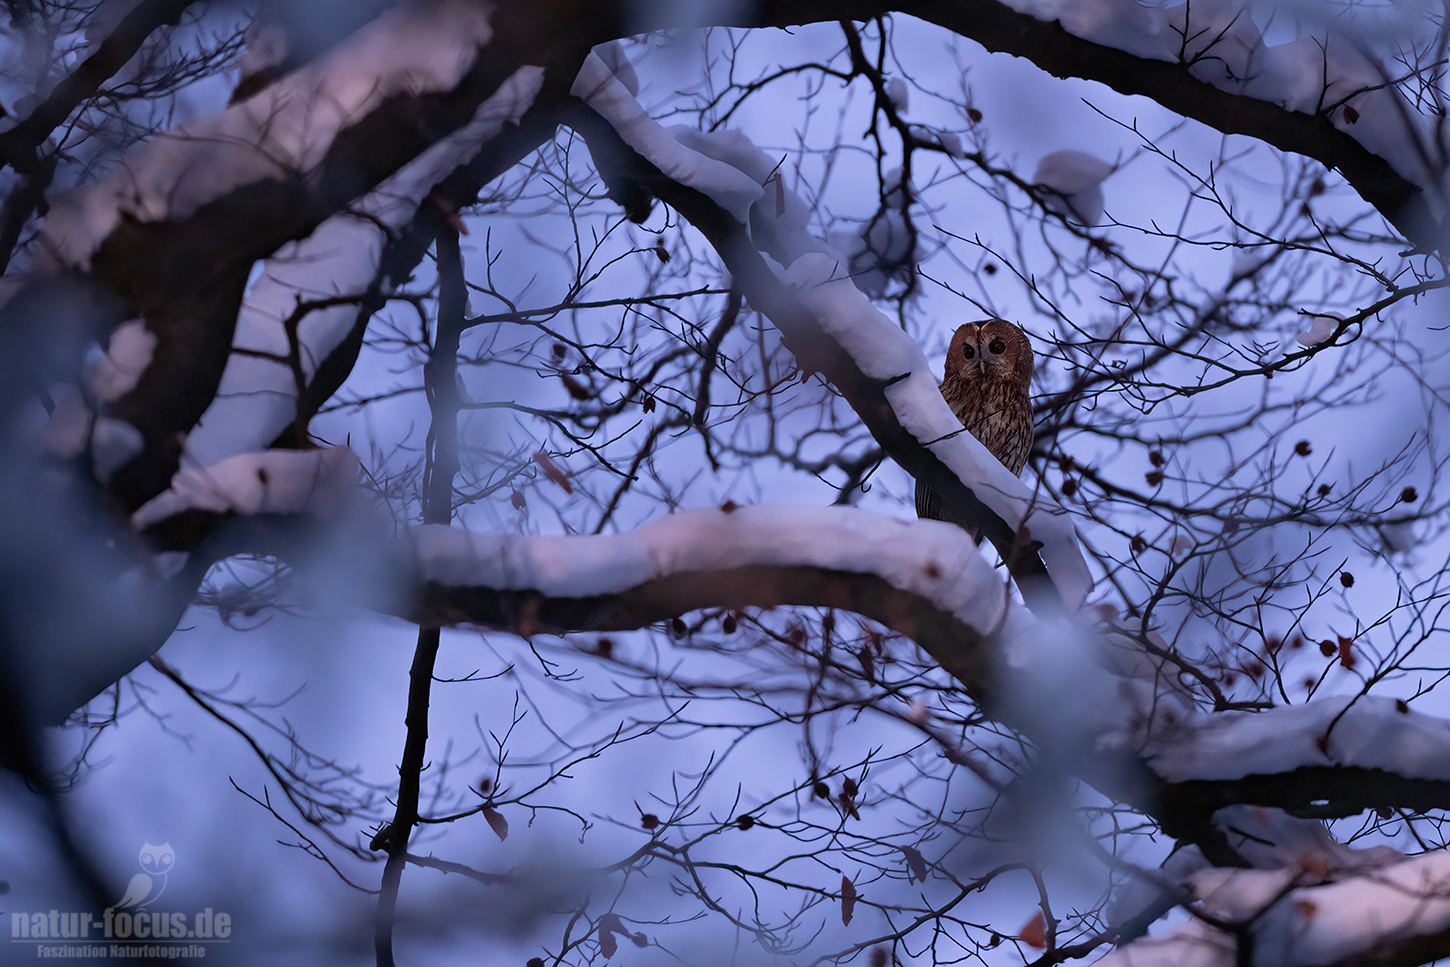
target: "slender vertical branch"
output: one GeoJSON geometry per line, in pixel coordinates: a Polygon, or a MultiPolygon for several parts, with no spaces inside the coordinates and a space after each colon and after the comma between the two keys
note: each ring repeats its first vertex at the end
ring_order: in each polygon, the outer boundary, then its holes
{"type": "MultiPolygon", "coordinates": [[[[456,385],[456,362],[460,335],[464,327],[466,296],[459,239],[457,231],[445,226],[438,230],[436,246],[440,286],[434,346],[423,371],[433,424],[429,436],[429,458],[423,493],[423,522],[448,524],[452,515],[453,480],[458,468],[457,427],[459,400],[456,385]]],[[[388,853],[380,893],[375,928],[375,947],[377,967],[392,967],[394,960],[392,939],[398,892],[411,830],[418,821],[421,776],[425,763],[431,686],[441,633],[438,626],[421,626],[411,670],[405,725],[406,732],[394,819],[381,839],[388,853]]]]}

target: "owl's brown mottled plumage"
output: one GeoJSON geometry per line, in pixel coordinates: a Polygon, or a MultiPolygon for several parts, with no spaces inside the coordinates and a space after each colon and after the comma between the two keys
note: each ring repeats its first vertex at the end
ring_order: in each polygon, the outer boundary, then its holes
{"type": "MultiPolygon", "coordinates": [[[[1030,383],[1034,365],[1032,349],[1024,332],[1014,324],[997,318],[960,326],[951,340],[940,390],[958,419],[1014,476],[1024,468],[1033,442],[1033,424],[1030,400],[1030,383]]],[[[967,523],[946,515],[936,492],[919,481],[916,487],[916,508],[920,518],[947,520],[972,529],[967,523]]]]}

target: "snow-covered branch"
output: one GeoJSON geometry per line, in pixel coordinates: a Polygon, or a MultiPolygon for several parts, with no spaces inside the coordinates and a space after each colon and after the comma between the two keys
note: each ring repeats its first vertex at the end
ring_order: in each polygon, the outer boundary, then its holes
{"type": "Polygon", "coordinates": [[[1388,847],[1355,850],[1290,832],[1284,818],[1266,815],[1257,820],[1241,809],[1233,821],[1265,842],[1282,844],[1278,865],[1241,869],[1174,863],[1184,875],[1173,878],[1194,919],[1159,936],[1136,939],[1097,962],[1105,967],[1151,967],[1188,964],[1217,967],[1247,964],[1295,967],[1336,964],[1416,965],[1450,954],[1450,856],[1441,851],[1407,859],[1388,847]]]}
{"type": "Polygon", "coordinates": [[[450,92],[455,89],[493,36],[486,7],[471,0],[440,0],[388,10],[322,57],[224,111],[182,125],[143,146],[103,178],[57,200],[46,219],[41,240],[62,264],[88,269],[93,255],[125,218],[144,223],[181,221],[243,186],[266,181],[284,182],[319,173],[339,137],[395,96],[450,92]]]}
{"type": "MultiPolygon", "coordinates": [[[[124,505],[135,508],[166,488],[179,465],[208,465],[233,454],[262,449],[299,416],[298,399],[306,399],[305,416],[316,409],[308,389],[315,375],[389,289],[380,267],[385,245],[409,225],[427,193],[516,124],[539,95],[545,70],[528,65],[496,78],[461,126],[410,160],[394,151],[365,153],[401,166],[361,199],[351,200],[331,173],[348,139],[360,138],[395,99],[446,94],[455,100],[470,71],[494,72],[499,56],[483,67],[475,63],[493,35],[484,6],[463,0],[390,10],[322,57],[220,113],[191,123],[142,146],[104,177],[56,201],[40,238],[52,260],[91,271],[143,316],[112,336],[112,355],[124,356],[128,380],[85,395],[95,407],[94,428],[64,433],[69,455],[93,449],[99,478],[124,505]],[[241,295],[255,255],[269,255],[245,299],[241,295]],[[307,221],[346,207],[313,227],[307,221]],[[273,251],[295,233],[304,237],[273,251]]],[[[349,171],[347,189],[367,186],[368,175],[349,171]]],[[[327,372],[334,389],[352,360],[345,351],[340,372],[327,372]]]]}
{"type": "Polygon", "coordinates": [[[179,474],[173,487],[134,514],[136,529],[166,539],[180,532],[207,552],[246,550],[337,558],[310,545],[339,540],[376,548],[376,561],[353,568],[371,584],[357,599],[424,623],[488,625],[527,635],[641,628],[697,609],[819,605],[853,611],[881,622],[914,640],[974,695],[990,715],[1062,753],[1081,757],[1080,772],[1116,795],[1145,806],[1174,833],[1196,841],[1216,810],[1235,803],[1283,806],[1299,813],[1348,814],[1372,807],[1450,805],[1450,724],[1383,698],[1336,698],[1260,712],[1201,713],[1165,681],[1163,667],[1123,634],[1033,616],[1016,603],[960,529],[933,521],[904,522],[849,508],[755,506],[683,511],[623,534],[561,537],[485,534],[433,524],[400,535],[361,495],[356,458],[345,447],[318,451],[245,454],[179,474]],[[264,546],[244,547],[218,533],[250,519],[282,521],[264,546]],[[277,539],[291,527],[306,535],[300,540],[277,539]]]}
{"type": "Polygon", "coordinates": [[[1054,0],[959,0],[949,3],[901,3],[894,8],[941,25],[992,50],[1024,57],[1051,74],[1097,80],[1123,93],[1148,96],[1169,109],[1229,134],[1246,135],[1285,151],[1307,156],[1342,174],[1360,195],[1417,245],[1429,250],[1439,247],[1445,214],[1445,145],[1438,143],[1443,126],[1423,114],[1400,93],[1386,66],[1376,63],[1361,45],[1363,37],[1352,22],[1328,19],[1323,29],[1276,46],[1265,42],[1247,4],[1227,3],[1149,6],[1130,0],[1084,4],[1054,0]]]}
{"type": "Polygon", "coordinates": [[[482,104],[471,122],[431,147],[345,212],[327,219],[305,239],[284,246],[264,264],[250,287],[237,320],[232,352],[215,398],[187,438],[183,462],[207,467],[231,455],[265,449],[297,415],[297,402],[323,362],[347,338],[358,316],[358,306],[376,284],[384,295],[391,286],[378,277],[385,243],[409,224],[428,192],[509,124],[515,124],[533,100],[542,81],[542,70],[525,66],[508,79],[495,95],[482,104]]]}

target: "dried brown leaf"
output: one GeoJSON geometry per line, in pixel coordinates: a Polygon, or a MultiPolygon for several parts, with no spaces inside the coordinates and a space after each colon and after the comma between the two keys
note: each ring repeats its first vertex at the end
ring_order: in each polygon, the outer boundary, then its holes
{"type": "Polygon", "coordinates": [[[566,474],[557,466],[549,455],[541,449],[534,454],[532,459],[541,469],[547,478],[559,486],[568,494],[573,494],[573,488],[566,474]]]}
{"type": "Polygon", "coordinates": [[[853,883],[843,874],[841,890],[841,915],[843,925],[849,925],[854,915],[854,908],[857,898],[857,893],[853,883]]]}
{"type": "Polygon", "coordinates": [[[1045,949],[1047,945],[1047,936],[1045,918],[1042,912],[1038,910],[1019,932],[1018,939],[1029,946],[1038,949],[1045,949]]]}
{"type": "Polygon", "coordinates": [[[629,937],[629,931],[625,928],[617,915],[613,913],[605,913],[600,916],[597,926],[600,950],[606,959],[612,957],[617,950],[617,943],[614,934],[618,933],[629,937]]]}
{"type": "Polygon", "coordinates": [[[485,806],[481,812],[493,831],[501,841],[506,840],[509,832],[509,826],[505,817],[492,806],[485,806]]]}
{"type": "Polygon", "coordinates": [[[920,881],[925,881],[927,870],[923,856],[918,850],[912,847],[906,846],[900,848],[905,858],[909,872],[909,882],[920,881]]]}

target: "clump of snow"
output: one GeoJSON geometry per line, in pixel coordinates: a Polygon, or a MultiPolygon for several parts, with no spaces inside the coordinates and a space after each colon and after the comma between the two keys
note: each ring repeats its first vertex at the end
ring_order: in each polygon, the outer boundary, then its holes
{"type": "Polygon", "coordinates": [[[96,354],[88,360],[84,373],[85,386],[93,398],[104,403],[113,402],[133,390],[151,360],[157,343],[156,336],[146,328],[144,318],[125,321],[112,332],[105,352],[96,354]]]}
{"type": "Polygon", "coordinates": [[[780,158],[771,159],[741,132],[729,129],[708,132],[677,125],[668,131],[683,146],[738,169],[755,183],[770,187],[752,207],[747,226],[765,225],[791,259],[807,251],[834,252],[829,246],[810,232],[811,207],[795,192],[784,186],[779,169],[780,158]]]}
{"type": "Polygon", "coordinates": [[[181,469],[172,480],[171,488],[146,503],[132,514],[132,524],[139,532],[188,509],[244,515],[314,513],[326,519],[347,503],[341,496],[356,488],[359,464],[356,456],[346,446],[309,451],[275,450],[237,455],[210,467],[181,469]]]}
{"type": "Polygon", "coordinates": [[[1169,782],[1233,779],[1256,774],[1280,774],[1308,765],[1336,765],[1378,769],[1408,778],[1450,781],[1450,759],[1444,752],[1450,745],[1450,722],[1410,710],[1401,712],[1393,699],[1376,696],[1347,697],[1339,696],[1298,705],[1282,706],[1260,712],[1222,712],[1203,717],[1172,735],[1155,738],[1144,750],[1144,756],[1156,773],[1169,782]]]}
{"type": "MultiPolygon", "coordinates": [[[[387,234],[404,228],[432,188],[458,166],[466,162],[507,123],[515,123],[529,107],[542,84],[543,70],[527,66],[519,69],[481,106],[468,124],[431,146],[345,212],[325,220],[308,238],[289,243],[262,264],[244,299],[233,338],[234,353],[229,358],[215,398],[186,440],[183,461],[206,467],[233,455],[264,449],[296,418],[296,381],[288,361],[292,348],[285,323],[303,301],[364,295],[376,276],[387,234]]],[[[307,312],[295,330],[302,372],[309,383],[320,363],[346,338],[359,312],[356,303],[345,303],[307,312]]]]}
{"type": "Polygon", "coordinates": [[[107,481],[117,470],[143,451],[144,440],[139,430],[128,422],[110,417],[97,418],[91,437],[91,452],[94,476],[102,482],[107,481]]]}
{"type": "Polygon", "coordinates": [[[1096,226],[1102,218],[1103,198],[1101,183],[1115,170],[1112,165],[1088,153],[1067,149],[1048,154],[1040,160],[1033,178],[1034,183],[1051,190],[1044,198],[1044,204],[1051,210],[1086,226],[1096,226]]]}
{"type": "Polygon", "coordinates": [[[41,429],[41,440],[48,452],[61,459],[71,459],[83,452],[89,442],[93,415],[79,388],[70,383],[51,390],[54,407],[49,419],[41,429]]]}
{"type": "Polygon", "coordinates": [[[1293,867],[1303,872],[1314,871],[1322,879],[1376,868],[1403,860],[1404,854],[1385,845],[1356,848],[1337,843],[1321,821],[1290,816],[1281,809],[1236,804],[1215,811],[1213,818],[1214,825],[1225,832],[1229,845],[1256,869],[1265,870],[1293,867]]]}
{"type": "Polygon", "coordinates": [[[256,19],[245,33],[245,46],[238,60],[241,80],[280,66],[285,62],[289,46],[286,31],[280,24],[263,19],[256,19]]]}
{"type": "MultiPolygon", "coordinates": [[[[648,159],[670,178],[704,193],[742,222],[748,224],[750,207],[765,194],[762,186],[731,165],[717,161],[683,145],[644,111],[625,82],[596,52],[590,52],[571,88],[571,94],[584,100],[612,125],[625,143],[648,159]]],[[[617,59],[628,63],[621,53],[617,59]]]]}
{"type": "Polygon", "coordinates": [[[953,132],[932,128],[918,124],[912,124],[909,129],[913,137],[925,143],[938,145],[950,156],[958,159],[964,158],[965,154],[960,136],[953,132]]]}
{"type": "Polygon", "coordinates": [[[63,195],[53,203],[40,235],[45,246],[62,264],[88,270],[92,253],[125,217],[147,222],[181,219],[238,186],[265,179],[285,179],[317,168],[341,130],[359,120],[390,95],[452,90],[475,62],[479,48],[491,38],[488,5],[471,0],[432,0],[392,7],[318,59],[223,112],[190,122],[137,148],[99,181],[63,195]]]}
{"type": "Polygon", "coordinates": [[[1322,344],[1332,337],[1341,320],[1329,316],[1317,315],[1312,317],[1309,327],[1306,331],[1299,333],[1296,338],[1302,346],[1311,347],[1322,344]]]}

